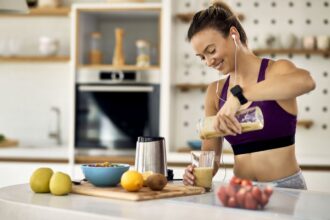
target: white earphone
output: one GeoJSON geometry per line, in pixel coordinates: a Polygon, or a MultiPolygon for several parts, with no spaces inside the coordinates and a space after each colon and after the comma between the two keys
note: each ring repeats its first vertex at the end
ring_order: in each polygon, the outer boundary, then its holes
{"type": "Polygon", "coordinates": [[[236,37],[235,34],[233,34],[231,35],[234,41],[236,48],[238,46],[236,41],[236,37]]]}

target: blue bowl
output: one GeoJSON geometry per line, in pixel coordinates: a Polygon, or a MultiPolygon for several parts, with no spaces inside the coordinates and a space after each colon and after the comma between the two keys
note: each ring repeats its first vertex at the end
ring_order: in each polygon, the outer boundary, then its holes
{"type": "Polygon", "coordinates": [[[90,166],[87,164],[85,164],[80,166],[84,175],[87,180],[94,185],[103,187],[108,186],[115,186],[120,182],[122,174],[127,171],[129,170],[130,166],[129,164],[114,164],[118,166],[110,167],[96,167],[90,166]]]}
{"type": "Polygon", "coordinates": [[[189,140],[191,141],[187,141],[189,147],[194,150],[200,150],[202,145],[202,141],[200,140],[189,140]]]}

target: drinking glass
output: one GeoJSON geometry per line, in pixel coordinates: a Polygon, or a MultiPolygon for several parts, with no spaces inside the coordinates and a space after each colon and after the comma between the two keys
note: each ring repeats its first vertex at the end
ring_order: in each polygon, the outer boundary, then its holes
{"type": "Polygon", "coordinates": [[[210,191],[212,189],[212,185],[213,171],[214,165],[215,151],[192,151],[191,153],[191,157],[192,165],[195,165],[193,172],[193,174],[195,177],[195,185],[197,186],[204,187],[206,191],[210,191]]]}

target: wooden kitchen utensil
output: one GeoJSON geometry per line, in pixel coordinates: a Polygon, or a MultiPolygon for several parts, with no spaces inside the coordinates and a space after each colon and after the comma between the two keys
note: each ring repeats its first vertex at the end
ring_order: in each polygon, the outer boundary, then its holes
{"type": "Polygon", "coordinates": [[[115,31],[115,38],[116,42],[115,43],[115,47],[113,59],[113,65],[117,66],[121,66],[125,64],[125,59],[123,49],[123,40],[124,30],[120,28],[116,28],[115,31]]]}
{"type": "Polygon", "coordinates": [[[120,186],[116,187],[96,187],[91,184],[87,182],[83,182],[79,185],[72,185],[72,193],[87,195],[92,196],[116,199],[135,201],[149,200],[156,199],[175,197],[185,196],[192,195],[196,195],[205,193],[205,189],[203,187],[187,186],[175,184],[167,184],[165,188],[161,191],[153,191],[148,187],[143,187],[140,191],[136,192],[128,192],[121,187],[120,186]]]}

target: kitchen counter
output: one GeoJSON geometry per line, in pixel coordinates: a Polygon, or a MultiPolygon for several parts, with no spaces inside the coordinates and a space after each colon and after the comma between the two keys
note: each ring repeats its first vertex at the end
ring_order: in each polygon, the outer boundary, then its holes
{"type": "MultiPolygon", "coordinates": [[[[275,188],[274,192],[268,204],[264,210],[253,211],[240,209],[226,208],[221,205],[216,198],[214,193],[212,192],[201,195],[162,199],[136,202],[101,198],[72,194],[65,196],[54,196],[50,194],[36,194],[31,191],[28,184],[23,184],[6,187],[0,189],[0,219],[6,220],[32,219],[37,220],[42,219],[53,220],[63,219],[78,220],[93,219],[95,220],[116,219],[187,219],[191,220],[198,219],[242,219],[246,220],[269,219],[329,219],[329,214],[330,194],[307,191],[275,188]]],[[[216,189],[220,183],[215,183],[216,189]]]]}

